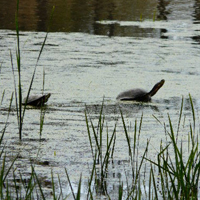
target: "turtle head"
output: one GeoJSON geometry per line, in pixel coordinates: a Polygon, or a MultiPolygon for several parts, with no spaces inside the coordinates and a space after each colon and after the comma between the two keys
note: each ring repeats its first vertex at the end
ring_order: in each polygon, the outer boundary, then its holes
{"type": "Polygon", "coordinates": [[[163,78],[160,82],[156,83],[152,89],[148,94],[150,95],[148,96],[154,96],[160,88],[164,85],[165,81],[163,78]]]}
{"type": "Polygon", "coordinates": [[[51,95],[51,93],[49,93],[45,95],[45,98],[44,103],[47,102],[51,95]]]}

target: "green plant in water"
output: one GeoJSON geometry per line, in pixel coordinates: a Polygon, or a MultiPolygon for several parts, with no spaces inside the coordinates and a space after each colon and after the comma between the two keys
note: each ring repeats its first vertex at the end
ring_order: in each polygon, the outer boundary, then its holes
{"type": "Polygon", "coordinates": [[[6,153],[4,153],[5,145],[3,145],[3,140],[6,130],[10,113],[11,112],[11,108],[13,99],[13,93],[12,93],[9,106],[7,117],[4,127],[0,132],[1,132],[0,145],[1,149],[0,154],[0,161],[1,159],[0,166],[0,199],[10,199],[10,192],[8,184],[6,184],[6,180],[8,175],[12,168],[18,156],[18,155],[14,157],[8,167],[8,165],[6,161],[6,153]],[[4,192],[4,188],[6,188],[6,192],[4,192]]]}
{"type": "Polygon", "coordinates": [[[156,20],[156,16],[157,16],[156,10],[154,10],[153,15],[153,22],[157,21],[156,20]]]}
{"type": "Polygon", "coordinates": [[[2,94],[1,102],[0,104],[1,106],[4,98],[5,92],[5,88],[2,94]]]}
{"type": "Polygon", "coordinates": [[[46,109],[45,107],[41,106],[40,113],[40,131],[39,132],[40,136],[40,140],[41,140],[43,128],[45,115],[46,109]]]}
{"type": "MultiPolygon", "coordinates": [[[[27,95],[26,101],[24,107],[22,107],[22,93],[21,74],[21,62],[20,45],[19,22],[18,18],[19,16],[19,0],[17,0],[17,8],[15,18],[16,29],[17,41],[17,48],[16,55],[17,61],[18,79],[18,93],[17,90],[17,85],[15,80],[13,63],[12,54],[10,53],[12,69],[14,78],[15,95],[16,103],[17,117],[19,132],[19,138],[21,141],[22,137],[22,132],[23,122],[25,114],[27,101],[31,90],[35,75],[37,66],[44,47],[47,39],[48,33],[50,29],[50,25],[52,20],[55,7],[53,7],[51,14],[50,21],[47,32],[40,50],[35,66],[32,76],[27,95]]],[[[44,86],[44,81],[43,83],[43,88],[44,86]]]]}
{"type": "MultiPolygon", "coordinates": [[[[88,136],[89,140],[94,163],[93,168],[95,175],[95,182],[97,194],[98,193],[105,195],[108,195],[107,190],[107,186],[106,181],[108,166],[110,159],[113,155],[114,151],[115,140],[116,134],[116,124],[110,138],[109,139],[108,130],[107,131],[107,137],[106,146],[103,144],[104,124],[105,117],[103,114],[104,101],[103,100],[102,104],[98,121],[97,129],[96,131],[93,122],[90,120],[90,126],[89,123],[86,110],[85,111],[85,117],[87,128],[88,136]],[[93,144],[92,137],[94,138],[94,143],[96,144],[93,144]],[[90,130],[90,129],[91,124],[92,134],[90,130]],[[105,150],[102,148],[105,146],[105,150]]],[[[93,177],[93,172],[92,175],[93,177]]],[[[91,180],[90,183],[91,185],[91,180]]]]}
{"type": "MultiPolygon", "coordinates": [[[[4,89],[2,94],[0,106],[1,106],[4,98],[5,93],[5,89],[4,89]]],[[[1,74],[2,62],[0,65],[0,74],[1,74]]]]}
{"type": "MultiPolygon", "coordinates": [[[[185,159],[184,154],[183,142],[178,142],[177,138],[180,131],[178,131],[176,136],[170,117],[168,115],[169,127],[169,132],[165,125],[164,128],[170,139],[170,143],[163,147],[163,143],[161,143],[159,152],[157,156],[157,162],[155,162],[146,158],[149,144],[149,140],[147,140],[147,145],[139,163],[139,156],[138,152],[139,144],[139,138],[141,131],[143,115],[141,117],[138,129],[137,120],[135,122],[133,140],[132,144],[124,119],[121,111],[121,117],[127,142],[128,150],[128,154],[130,158],[132,171],[132,177],[126,177],[132,180],[131,186],[127,184],[127,191],[125,194],[124,183],[119,182],[118,199],[139,199],[143,198],[141,188],[141,181],[140,176],[142,167],[145,159],[151,162],[149,177],[149,182],[144,183],[144,187],[148,185],[149,190],[146,194],[146,198],[151,199],[198,199],[198,185],[200,170],[200,162],[198,146],[198,138],[195,134],[195,121],[190,126],[189,139],[190,145],[190,149],[188,159],[185,159]],[[158,170],[159,180],[156,181],[157,177],[155,166],[158,170]]],[[[103,103],[102,104],[97,127],[96,129],[91,119],[89,124],[87,113],[85,110],[85,117],[90,145],[93,158],[93,164],[91,174],[88,181],[88,188],[87,199],[94,199],[94,193],[91,187],[93,179],[95,179],[96,188],[96,192],[99,192],[98,195],[105,194],[109,200],[110,199],[109,192],[105,181],[109,170],[108,166],[114,152],[116,129],[116,125],[109,140],[107,129],[107,135],[106,146],[103,142],[103,136],[105,125],[103,111],[103,103]]],[[[46,199],[46,197],[42,186],[42,182],[38,177],[33,166],[31,164],[31,169],[30,177],[25,179],[19,171],[21,183],[17,182],[15,173],[16,169],[13,170],[13,177],[14,189],[9,184],[7,178],[9,173],[13,167],[17,157],[17,155],[7,167],[6,165],[6,154],[3,155],[4,147],[3,147],[0,153],[0,159],[2,160],[0,174],[0,199],[34,199],[36,196],[41,199],[46,199]]],[[[67,170],[65,169],[69,185],[71,189],[71,193],[74,199],[81,199],[81,195],[82,175],[80,178],[77,191],[74,192],[67,170]]],[[[53,171],[51,172],[52,196],[53,199],[65,199],[62,193],[62,189],[59,177],[60,194],[58,196],[56,192],[56,184],[53,177],[53,171]]],[[[180,130],[180,124],[183,106],[183,100],[182,100],[177,129],[180,130]]],[[[193,121],[195,119],[194,107],[193,105],[191,95],[190,100],[193,121]]],[[[2,145],[3,134],[0,141],[2,145]]],[[[10,109],[11,107],[12,97],[10,103],[10,109]]]]}
{"type": "Polygon", "coordinates": [[[77,194],[76,197],[71,183],[68,173],[66,168],[65,171],[69,185],[72,193],[73,198],[75,199],[73,200],[80,200],[81,198],[81,186],[82,176],[81,174],[78,186],[77,194]]]}
{"type": "Polygon", "coordinates": [[[131,140],[128,133],[126,124],[125,123],[123,115],[121,110],[120,110],[124,131],[126,138],[127,141],[129,154],[132,172],[132,182],[130,187],[127,181],[127,199],[132,198],[136,199],[140,199],[142,194],[141,195],[140,181],[140,177],[141,171],[144,161],[146,154],[147,156],[148,148],[150,140],[147,140],[147,142],[145,150],[141,159],[139,163],[138,156],[139,158],[138,152],[139,144],[139,140],[141,132],[143,116],[143,113],[141,116],[138,132],[137,129],[137,120],[135,120],[134,133],[133,143],[133,147],[132,148],[131,141],[131,140]]]}
{"type": "MultiPolygon", "coordinates": [[[[17,39],[17,48],[16,55],[17,61],[18,77],[18,95],[19,95],[18,97],[16,92],[15,91],[16,105],[17,111],[17,115],[19,130],[19,137],[21,141],[22,127],[23,122],[22,111],[22,93],[21,76],[21,61],[20,50],[20,46],[19,29],[18,19],[19,7],[19,0],[17,0],[17,8],[15,18],[16,29],[17,39]],[[17,100],[18,98],[18,102],[17,100]],[[18,107],[19,105],[19,109],[18,107]]],[[[11,59],[11,63],[13,63],[12,60],[12,56],[11,59]]],[[[13,66],[12,64],[12,68],[13,70],[13,66]]],[[[15,84],[15,88],[16,90],[16,86],[15,84]]],[[[13,72],[14,74],[14,69],[13,72]]]]}
{"type": "MultiPolygon", "coordinates": [[[[43,129],[44,121],[46,111],[46,107],[41,105],[40,112],[40,133],[39,131],[40,137],[40,141],[41,139],[43,129]]],[[[45,79],[45,71],[43,67],[43,83],[42,94],[44,94],[45,79]]]]}
{"type": "MultiPolygon", "coordinates": [[[[163,199],[198,199],[198,185],[200,173],[200,158],[199,149],[198,136],[195,136],[195,115],[194,108],[191,96],[189,94],[189,98],[192,112],[193,120],[193,127],[191,123],[190,128],[188,144],[191,148],[187,156],[186,160],[184,152],[183,142],[178,142],[177,138],[178,136],[178,132],[176,137],[170,117],[168,116],[169,125],[169,129],[170,129],[167,133],[170,139],[170,143],[164,147],[160,146],[160,152],[157,156],[157,163],[153,161],[146,158],[148,160],[156,166],[158,167],[159,177],[160,175],[160,180],[161,194],[163,199]]],[[[183,101],[182,101],[178,125],[178,130],[179,130],[180,121],[182,113],[183,101]]],[[[156,185],[154,183],[155,194],[158,193],[156,185]]]]}

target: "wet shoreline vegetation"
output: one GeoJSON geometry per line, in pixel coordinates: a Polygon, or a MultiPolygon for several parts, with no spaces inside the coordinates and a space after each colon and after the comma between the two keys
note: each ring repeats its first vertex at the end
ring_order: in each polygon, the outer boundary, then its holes
{"type": "MultiPolygon", "coordinates": [[[[56,181],[52,170],[51,175],[52,179],[48,181],[52,191],[50,196],[54,199],[97,199],[95,198],[118,199],[198,199],[198,184],[200,172],[200,162],[199,155],[198,136],[195,132],[195,126],[196,122],[194,108],[191,96],[189,96],[191,107],[192,121],[189,128],[188,135],[188,146],[185,147],[180,137],[181,133],[179,130],[182,120],[184,99],[182,99],[180,114],[178,118],[177,130],[174,129],[169,115],[168,122],[163,124],[154,116],[157,121],[163,126],[168,142],[160,141],[160,150],[157,154],[157,159],[153,160],[148,157],[150,139],[148,139],[142,156],[138,152],[140,146],[139,142],[141,133],[143,116],[140,117],[139,123],[135,120],[134,129],[134,133],[128,131],[123,115],[121,110],[121,119],[127,143],[129,160],[128,160],[130,171],[128,176],[124,170],[127,181],[124,182],[119,179],[116,183],[111,183],[118,187],[118,193],[114,197],[109,192],[109,178],[110,170],[115,167],[115,146],[118,141],[116,136],[117,122],[115,125],[112,133],[108,133],[104,112],[104,102],[102,103],[98,119],[91,119],[87,111],[87,105],[85,111],[85,119],[88,136],[88,142],[90,143],[91,151],[92,168],[89,171],[90,177],[88,178],[87,193],[81,194],[82,178],[81,174],[76,192],[72,185],[73,180],[70,177],[66,168],[65,171],[67,183],[66,187],[68,187],[72,190],[66,196],[66,189],[61,182],[59,175],[56,181]],[[187,155],[185,155],[185,149],[188,149],[187,155]],[[142,176],[145,172],[146,177],[142,176]],[[93,122],[97,120],[97,124],[93,122]]],[[[12,93],[9,105],[7,119],[1,132],[0,147],[1,145],[0,158],[1,159],[0,166],[0,199],[49,199],[49,195],[45,194],[43,181],[37,174],[34,167],[34,161],[30,160],[30,164],[31,172],[29,177],[23,178],[23,172],[18,171],[15,162],[20,159],[20,152],[8,159],[5,149],[5,144],[3,141],[11,110],[13,95],[12,93]]],[[[48,163],[41,163],[41,165],[48,165],[48,163]]]]}
{"type": "MultiPolygon", "coordinates": [[[[177,130],[175,131],[169,114],[168,121],[163,124],[155,115],[154,117],[163,128],[168,141],[166,143],[160,140],[160,149],[157,155],[157,160],[153,160],[148,157],[150,139],[147,139],[144,151],[141,156],[138,151],[140,147],[139,141],[143,123],[143,114],[140,119],[138,124],[135,120],[133,138],[131,136],[126,125],[122,111],[120,109],[120,115],[127,144],[129,161],[128,159],[131,174],[127,175],[124,171],[127,180],[124,182],[119,179],[115,184],[118,188],[118,194],[115,194],[115,199],[194,199],[198,199],[198,186],[200,171],[200,166],[198,136],[197,132],[195,128],[196,124],[195,111],[191,96],[189,95],[192,119],[188,132],[188,148],[187,157],[185,154],[185,148],[180,136],[180,126],[183,120],[183,111],[184,99],[182,99],[178,121],[177,130]],[[146,179],[142,179],[144,171],[146,175],[146,179]]],[[[15,80],[13,59],[12,58],[12,53],[10,53],[15,89],[11,96],[8,108],[7,118],[5,122],[2,130],[0,130],[1,135],[0,142],[0,199],[50,199],[46,195],[43,186],[43,181],[38,175],[33,163],[30,158],[30,164],[31,172],[29,177],[25,179],[22,172],[18,172],[14,162],[20,159],[20,152],[15,155],[10,159],[7,155],[5,148],[4,138],[9,120],[9,116],[12,109],[12,103],[15,99],[17,121],[18,126],[19,140],[22,140],[23,122],[27,105],[21,107],[22,99],[21,68],[20,41],[18,23],[18,12],[19,0],[17,4],[16,21],[17,49],[16,54],[17,59],[18,81],[15,80]]],[[[112,133],[108,133],[104,112],[104,100],[99,113],[98,119],[91,119],[88,113],[86,105],[85,112],[85,116],[86,128],[91,151],[92,168],[90,170],[90,176],[88,179],[87,192],[84,196],[84,199],[106,199],[113,199],[113,196],[109,192],[108,184],[109,174],[114,162],[115,146],[118,141],[116,136],[117,122],[115,125],[112,133]],[[97,125],[93,122],[97,120],[97,125]]],[[[63,191],[65,190],[59,176],[57,180],[54,179],[53,169],[51,175],[52,179],[48,181],[52,191],[51,196],[52,199],[83,199],[83,195],[81,191],[83,180],[81,173],[77,189],[75,190],[72,185],[72,180],[69,175],[67,169],[65,169],[66,179],[71,190],[66,196],[63,191]]],[[[47,38],[48,32],[47,33],[38,56],[27,95],[29,97],[37,66],[47,38]]],[[[40,140],[41,138],[45,115],[45,109],[41,107],[40,130],[40,140]]],[[[2,105],[5,90],[2,95],[1,102],[2,105]]],[[[46,162],[42,165],[49,165],[46,162]]]]}

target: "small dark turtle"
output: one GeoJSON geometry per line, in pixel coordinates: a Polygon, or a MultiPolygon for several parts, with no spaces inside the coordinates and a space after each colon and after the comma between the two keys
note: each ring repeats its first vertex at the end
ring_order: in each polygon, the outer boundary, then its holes
{"type": "Polygon", "coordinates": [[[157,92],[163,85],[165,81],[163,78],[160,82],[156,83],[150,92],[146,92],[145,90],[139,89],[134,89],[123,92],[118,95],[116,99],[118,100],[125,101],[139,101],[146,102],[151,101],[151,97],[155,95],[157,92]]]}
{"type": "MultiPolygon", "coordinates": [[[[49,92],[48,94],[38,95],[29,96],[28,100],[27,101],[27,105],[37,106],[41,106],[45,104],[47,102],[51,95],[49,92]]],[[[22,103],[24,106],[26,102],[26,98],[24,98],[22,103]]]]}

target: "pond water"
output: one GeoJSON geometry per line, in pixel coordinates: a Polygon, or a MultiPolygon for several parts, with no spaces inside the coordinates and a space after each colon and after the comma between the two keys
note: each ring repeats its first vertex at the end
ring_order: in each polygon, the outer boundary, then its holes
{"type": "MultiPolygon", "coordinates": [[[[36,172],[44,181],[44,187],[48,196],[51,190],[48,185],[51,178],[51,169],[56,177],[58,173],[64,186],[67,181],[64,168],[68,170],[73,186],[76,190],[81,172],[83,177],[82,195],[86,194],[86,187],[92,164],[93,164],[85,118],[85,108],[96,126],[102,102],[104,98],[105,125],[111,134],[117,122],[117,135],[114,159],[117,164],[116,171],[110,174],[110,189],[111,196],[118,192],[113,181],[119,182],[119,178],[125,182],[124,168],[128,170],[128,148],[120,114],[121,109],[131,137],[133,137],[135,120],[139,123],[141,116],[143,115],[142,129],[140,139],[139,157],[143,155],[147,139],[151,139],[148,154],[151,159],[156,158],[160,145],[160,141],[166,138],[163,126],[159,124],[155,117],[163,123],[168,124],[168,113],[171,117],[175,130],[177,126],[182,97],[184,97],[184,126],[181,125],[183,141],[187,142],[187,134],[191,119],[191,108],[188,98],[190,93],[194,103],[197,121],[199,117],[200,101],[200,70],[199,66],[200,60],[200,43],[199,5],[198,1],[175,1],[171,2],[159,0],[161,1],[145,1],[145,4],[140,1],[134,1],[134,7],[129,0],[126,5],[121,1],[114,2],[108,1],[86,1],[82,2],[72,1],[44,1],[44,5],[32,0],[30,6],[28,2],[20,3],[20,26],[21,72],[23,97],[26,96],[37,58],[46,34],[47,24],[52,6],[56,6],[52,25],[45,46],[38,64],[31,94],[41,94],[44,85],[44,93],[51,93],[51,97],[47,103],[42,134],[40,142],[40,110],[29,106],[25,114],[23,129],[22,141],[19,140],[15,104],[15,99],[12,105],[12,110],[5,136],[5,149],[11,157],[21,149],[20,156],[15,165],[25,178],[30,175],[30,162],[34,164],[36,172]],[[116,96],[122,91],[133,88],[142,88],[148,91],[161,79],[165,79],[165,83],[149,103],[122,102],[116,101],[116,96]],[[43,165],[46,161],[49,165],[43,165]]],[[[16,6],[11,2],[6,12],[0,11],[0,97],[5,93],[0,109],[0,125],[2,130],[6,121],[11,94],[14,90],[14,81],[11,64],[10,52],[13,58],[15,78],[17,82],[16,47],[16,37],[13,19],[16,6]],[[11,18],[5,18],[10,13],[11,18]]],[[[8,2],[3,0],[0,4],[0,9],[7,7],[8,2]]],[[[63,192],[70,193],[69,187],[63,192]]]]}

